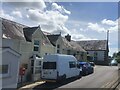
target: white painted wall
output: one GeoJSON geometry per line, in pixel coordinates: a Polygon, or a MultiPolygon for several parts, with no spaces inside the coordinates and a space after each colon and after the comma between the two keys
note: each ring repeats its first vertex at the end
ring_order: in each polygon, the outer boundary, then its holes
{"type": "Polygon", "coordinates": [[[2,53],[2,64],[4,65],[8,64],[6,65],[9,65],[8,74],[4,74],[6,75],[2,74],[2,77],[0,77],[0,81],[2,81],[2,88],[17,88],[18,77],[19,67],[19,63],[20,57],[15,55],[15,54],[12,53],[8,51],[6,51],[2,53]]]}
{"type": "Polygon", "coordinates": [[[94,56],[94,52],[97,52],[97,60],[100,61],[104,61],[104,52],[106,51],[88,51],[88,53],[92,56],[94,56]]]}

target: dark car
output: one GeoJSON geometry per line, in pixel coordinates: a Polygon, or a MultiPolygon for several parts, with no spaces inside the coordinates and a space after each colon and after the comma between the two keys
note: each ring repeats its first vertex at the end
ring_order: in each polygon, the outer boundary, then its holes
{"type": "Polygon", "coordinates": [[[95,65],[95,63],[93,62],[89,62],[91,65],[92,66],[94,67],[95,65]]]}
{"type": "Polygon", "coordinates": [[[82,68],[81,74],[83,75],[87,75],[93,73],[94,71],[93,65],[92,67],[91,64],[88,62],[79,62],[80,68],[82,68]]]}

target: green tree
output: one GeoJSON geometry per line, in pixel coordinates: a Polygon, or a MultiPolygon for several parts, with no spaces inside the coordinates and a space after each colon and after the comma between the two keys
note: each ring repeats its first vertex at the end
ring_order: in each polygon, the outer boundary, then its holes
{"type": "Polygon", "coordinates": [[[113,58],[117,60],[118,63],[120,63],[120,51],[117,53],[113,53],[113,58]]]}

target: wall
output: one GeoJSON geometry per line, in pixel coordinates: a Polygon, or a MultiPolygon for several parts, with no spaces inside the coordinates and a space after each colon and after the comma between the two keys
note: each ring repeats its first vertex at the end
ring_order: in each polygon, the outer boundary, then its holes
{"type": "Polygon", "coordinates": [[[97,61],[104,61],[104,52],[106,51],[88,51],[89,54],[94,57],[94,52],[97,52],[97,61]]]}
{"type": "Polygon", "coordinates": [[[19,68],[19,62],[20,58],[15,56],[15,55],[9,52],[5,52],[3,53],[2,64],[8,64],[9,66],[9,71],[8,75],[7,75],[3,78],[2,79],[2,84],[3,88],[16,88],[17,86],[18,78],[18,74],[19,70],[18,72],[19,68]]]}

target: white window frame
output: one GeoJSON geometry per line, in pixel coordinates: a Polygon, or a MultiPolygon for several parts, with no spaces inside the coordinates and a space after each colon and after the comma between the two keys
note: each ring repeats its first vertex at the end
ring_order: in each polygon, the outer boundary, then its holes
{"type": "Polygon", "coordinates": [[[33,44],[34,44],[33,46],[33,51],[35,52],[40,52],[40,41],[38,40],[34,40],[33,44]],[[35,45],[34,43],[35,42],[35,41],[39,41],[39,45],[35,45]],[[35,51],[34,48],[34,47],[38,47],[38,51],[35,51]]]}

